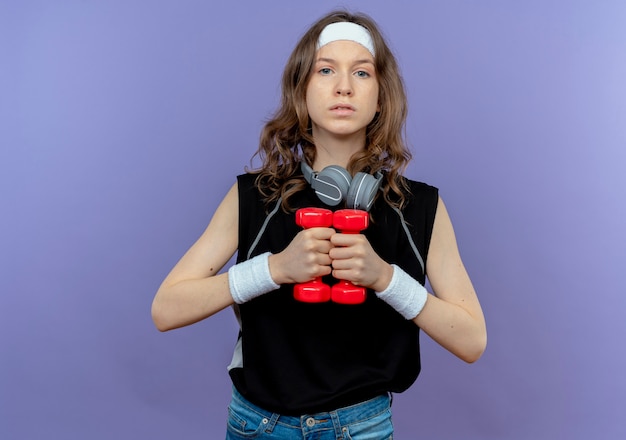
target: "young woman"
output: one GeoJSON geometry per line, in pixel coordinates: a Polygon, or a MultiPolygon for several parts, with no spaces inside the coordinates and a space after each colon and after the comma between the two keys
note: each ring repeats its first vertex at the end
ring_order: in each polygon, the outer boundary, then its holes
{"type": "Polygon", "coordinates": [[[170,272],[155,296],[151,314],[158,329],[164,331],[192,324],[232,305],[242,326],[229,372],[234,386],[229,411],[227,438],[326,439],[392,439],[390,393],[405,391],[416,379],[420,370],[418,333],[420,329],[464,361],[475,362],[486,347],[486,327],[479,302],[459,255],[451,221],[436,188],[401,176],[411,156],[401,138],[406,116],[406,97],[396,61],[374,22],[366,16],[334,11],[318,21],[306,32],[294,50],[285,69],[282,84],[282,103],[274,118],[265,125],[258,152],[264,163],[260,170],[239,176],[215,213],[204,233],[170,272]],[[327,226],[303,228],[296,224],[296,210],[307,206],[336,210],[348,207],[369,211],[370,224],[361,234],[348,234],[327,226]],[[334,301],[311,303],[294,300],[294,285],[320,277],[330,286],[343,279],[368,289],[364,303],[347,305],[334,301]],[[237,263],[225,273],[217,274],[237,251],[237,263]],[[433,291],[432,295],[423,287],[427,275],[433,291]]]}

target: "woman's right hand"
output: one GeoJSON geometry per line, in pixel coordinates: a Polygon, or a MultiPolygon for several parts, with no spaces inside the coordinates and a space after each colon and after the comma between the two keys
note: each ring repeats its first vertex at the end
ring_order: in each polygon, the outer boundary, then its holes
{"type": "Polygon", "coordinates": [[[287,247],[282,252],[269,256],[270,272],[274,281],[278,284],[288,284],[308,282],[317,277],[329,275],[332,271],[329,253],[333,246],[330,241],[330,237],[335,233],[335,229],[319,227],[301,230],[287,247]]]}

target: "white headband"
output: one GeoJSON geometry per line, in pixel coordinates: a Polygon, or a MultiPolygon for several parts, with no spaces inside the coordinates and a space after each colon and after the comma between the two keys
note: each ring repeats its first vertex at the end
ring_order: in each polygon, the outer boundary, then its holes
{"type": "Polygon", "coordinates": [[[317,49],[318,49],[329,43],[340,40],[349,40],[360,44],[366,48],[375,57],[374,45],[369,31],[364,27],[352,22],[336,22],[326,26],[320,34],[317,44],[317,49]]]}

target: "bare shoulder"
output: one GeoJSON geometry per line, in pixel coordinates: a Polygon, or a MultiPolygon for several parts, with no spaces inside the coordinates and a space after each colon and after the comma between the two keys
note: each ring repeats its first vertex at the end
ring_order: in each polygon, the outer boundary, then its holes
{"type": "Polygon", "coordinates": [[[235,182],[229,190],[219,205],[214,214],[206,229],[196,244],[199,246],[205,258],[210,258],[209,254],[216,253],[220,255],[224,253],[228,253],[228,260],[233,255],[237,247],[238,239],[239,207],[238,186],[235,182]]]}
{"type": "Polygon", "coordinates": [[[216,233],[226,232],[232,229],[237,230],[238,226],[239,205],[238,188],[238,184],[235,182],[221,201],[203,235],[210,235],[216,233]]]}
{"type": "Polygon", "coordinates": [[[453,225],[443,199],[439,196],[435,216],[431,240],[431,246],[429,250],[429,257],[440,257],[442,251],[451,252],[458,251],[453,225]]]}

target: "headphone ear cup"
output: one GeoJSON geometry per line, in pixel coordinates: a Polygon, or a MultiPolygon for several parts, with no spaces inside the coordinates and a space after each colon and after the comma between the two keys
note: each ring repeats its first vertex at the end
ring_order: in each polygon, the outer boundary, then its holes
{"type": "Polygon", "coordinates": [[[325,168],[320,172],[316,176],[313,187],[318,197],[326,204],[330,206],[336,206],[345,200],[351,186],[352,178],[350,174],[342,167],[332,165],[325,168]]]}
{"type": "Polygon", "coordinates": [[[377,192],[380,186],[381,180],[363,172],[358,172],[354,177],[346,197],[346,204],[348,208],[369,211],[374,200],[377,192]]]}

